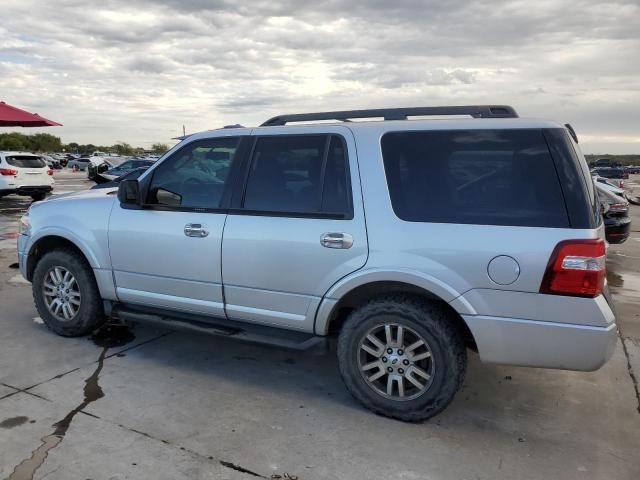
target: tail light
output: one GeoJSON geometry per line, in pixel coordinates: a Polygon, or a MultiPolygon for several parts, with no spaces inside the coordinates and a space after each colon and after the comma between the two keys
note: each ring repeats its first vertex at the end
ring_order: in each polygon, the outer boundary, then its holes
{"type": "Polygon", "coordinates": [[[54,172],[52,169],[48,169],[47,173],[49,176],[53,176],[54,172]]]}
{"type": "Polygon", "coordinates": [[[609,212],[623,212],[628,208],[628,204],[624,203],[615,203],[613,204],[609,204],[609,212]]]}
{"type": "Polygon", "coordinates": [[[18,171],[14,169],[4,168],[0,168],[0,175],[5,176],[16,176],[18,173],[18,171]]]}
{"type": "Polygon", "coordinates": [[[540,290],[541,293],[563,295],[587,297],[595,297],[602,293],[606,274],[605,263],[605,242],[601,239],[593,240],[570,240],[561,242],[555,247],[544,275],[540,290]]]}
{"type": "Polygon", "coordinates": [[[619,188],[624,188],[624,181],[622,180],[620,180],[619,184],[619,188]]]}

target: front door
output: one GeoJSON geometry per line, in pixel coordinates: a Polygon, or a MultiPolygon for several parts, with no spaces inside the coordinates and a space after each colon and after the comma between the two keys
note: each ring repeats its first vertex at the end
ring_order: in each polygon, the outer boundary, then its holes
{"type": "Polygon", "coordinates": [[[314,131],[304,127],[291,127],[281,130],[283,134],[267,136],[255,136],[252,154],[246,166],[246,180],[242,195],[236,195],[225,226],[222,250],[222,265],[227,317],[232,319],[262,323],[312,332],[316,309],[323,295],[340,278],[362,267],[366,261],[368,250],[354,141],[350,131],[343,127],[328,127],[325,134],[297,133],[314,131]]]}
{"type": "Polygon", "coordinates": [[[226,215],[225,204],[230,177],[229,172],[240,137],[224,137],[191,141],[175,152],[146,174],[140,182],[146,198],[144,206],[138,210],[115,205],[109,223],[109,246],[118,299],[124,302],[224,317],[221,272],[221,240],[226,215]]]}

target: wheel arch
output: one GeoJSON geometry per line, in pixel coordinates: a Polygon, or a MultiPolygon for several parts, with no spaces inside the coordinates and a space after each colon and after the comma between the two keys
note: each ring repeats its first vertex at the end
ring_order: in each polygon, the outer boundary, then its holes
{"type": "Polygon", "coordinates": [[[57,234],[48,234],[40,237],[32,243],[28,251],[26,267],[26,272],[27,280],[32,281],[34,272],[37,264],[45,253],[54,250],[67,249],[72,250],[79,254],[92,268],[96,268],[97,263],[96,259],[87,253],[86,249],[84,249],[79,244],[65,236],[57,234]]]}
{"type": "Polygon", "coordinates": [[[460,311],[453,307],[450,302],[461,296],[458,292],[440,282],[433,282],[425,278],[399,272],[384,274],[378,272],[371,276],[367,275],[333,287],[322,300],[318,308],[315,325],[315,333],[319,335],[334,335],[338,333],[350,312],[376,298],[392,293],[407,294],[436,303],[449,313],[449,317],[456,323],[464,334],[466,345],[476,351],[476,343],[472,333],[461,314],[476,314],[473,308],[465,302],[457,302],[456,304],[460,311]]]}

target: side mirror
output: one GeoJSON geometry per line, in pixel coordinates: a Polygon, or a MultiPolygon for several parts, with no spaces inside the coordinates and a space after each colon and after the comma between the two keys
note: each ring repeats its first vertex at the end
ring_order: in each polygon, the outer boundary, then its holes
{"type": "Polygon", "coordinates": [[[122,205],[140,205],[139,194],[139,185],[137,180],[124,180],[119,184],[118,193],[118,199],[122,205]]]}

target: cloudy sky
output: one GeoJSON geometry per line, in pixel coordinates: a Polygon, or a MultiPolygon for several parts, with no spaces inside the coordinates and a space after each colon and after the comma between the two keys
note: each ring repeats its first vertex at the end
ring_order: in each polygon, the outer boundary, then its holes
{"type": "Polygon", "coordinates": [[[2,0],[0,39],[0,99],[41,114],[64,124],[46,131],[60,135],[65,142],[108,144],[123,141],[139,146],[169,141],[186,127],[188,133],[234,123],[254,126],[275,114],[353,108],[494,103],[513,105],[522,116],[547,118],[574,124],[586,153],[640,153],[640,1],[559,0],[476,1],[464,0],[372,0],[368,1],[244,0],[2,0]]]}

